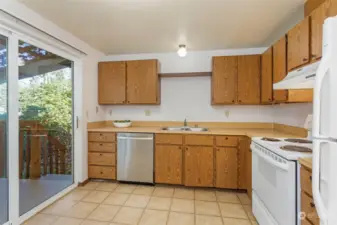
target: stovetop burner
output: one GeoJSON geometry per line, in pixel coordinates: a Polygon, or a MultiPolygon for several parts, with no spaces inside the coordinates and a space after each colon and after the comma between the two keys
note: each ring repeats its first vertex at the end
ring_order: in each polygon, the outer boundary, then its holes
{"type": "Polygon", "coordinates": [[[293,143],[308,144],[312,144],[312,141],[303,139],[286,139],[283,141],[285,141],[293,143]]]}
{"type": "Polygon", "coordinates": [[[281,140],[274,138],[263,137],[261,140],[265,141],[276,142],[280,142],[281,140]]]}
{"type": "Polygon", "coordinates": [[[308,152],[308,153],[312,152],[312,149],[311,149],[307,147],[300,146],[290,145],[286,145],[279,147],[283,150],[287,151],[302,152],[308,152]]]}

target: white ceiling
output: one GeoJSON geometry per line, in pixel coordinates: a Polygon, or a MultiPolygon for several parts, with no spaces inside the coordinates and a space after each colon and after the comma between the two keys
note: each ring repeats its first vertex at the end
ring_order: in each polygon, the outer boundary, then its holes
{"type": "Polygon", "coordinates": [[[303,5],[305,0],[19,0],[43,16],[69,31],[92,46],[108,54],[152,53],[176,51],[179,44],[186,44],[189,50],[205,50],[252,47],[261,47],[283,21],[287,20],[291,13],[303,5]]]}

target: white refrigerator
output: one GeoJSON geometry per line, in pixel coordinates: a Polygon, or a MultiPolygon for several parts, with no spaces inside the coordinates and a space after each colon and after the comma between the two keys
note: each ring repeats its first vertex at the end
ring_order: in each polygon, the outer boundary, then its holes
{"type": "Polygon", "coordinates": [[[321,225],[337,225],[337,17],[332,17],[325,20],[323,31],[323,55],[320,64],[316,73],[314,88],[313,121],[313,156],[312,187],[315,206],[317,210],[321,225]]]}

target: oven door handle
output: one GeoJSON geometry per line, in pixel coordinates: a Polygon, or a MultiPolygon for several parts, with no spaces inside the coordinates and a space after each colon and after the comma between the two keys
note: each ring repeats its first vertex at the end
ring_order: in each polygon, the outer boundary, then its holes
{"type": "Polygon", "coordinates": [[[275,160],[260,152],[259,150],[252,148],[253,152],[254,153],[258,155],[258,156],[262,158],[267,162],[272,165],[285,171],[288,171],[289,167],[288,163],[284,164],[286,163],[281,163],[275,160]]]}

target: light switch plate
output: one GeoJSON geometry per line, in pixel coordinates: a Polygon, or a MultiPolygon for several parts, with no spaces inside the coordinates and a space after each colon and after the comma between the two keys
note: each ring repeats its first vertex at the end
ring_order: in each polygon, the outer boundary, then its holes
{"type": "Polygon", "coordinates": [[[145,116],[151,116],[151,110],[148,110],[148,109],[143,112],[145,112],[145,116]]]}
{"type": "Polygon", "coordinates": [[[230,111],[228,110],[227,109],[224,113],[227,118],[230,116],[230,111]]]}

